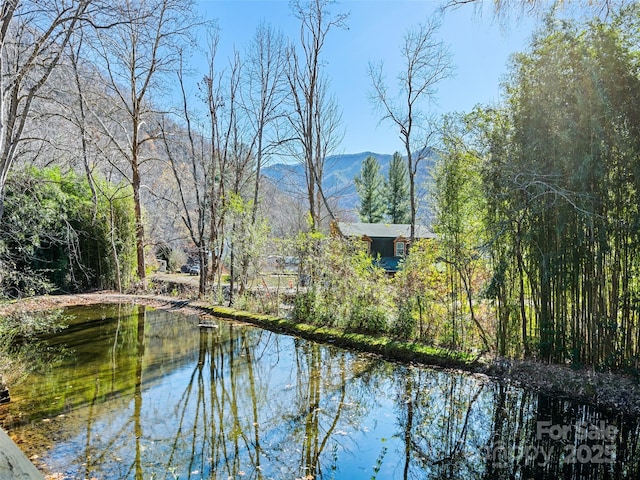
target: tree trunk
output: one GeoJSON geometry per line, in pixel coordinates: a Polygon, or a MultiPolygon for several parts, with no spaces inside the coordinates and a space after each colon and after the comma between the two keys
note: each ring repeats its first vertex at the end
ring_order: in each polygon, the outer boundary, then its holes
{"type": "Polygon", "coordinates": [[[145,258],[144,257],[144,228],[140,195],[140,191],[141,181],[139,171],[139,166],[137,162],[137,148],[132,159],[131,165],[132,167],[132,185],[134,201],[134,205],[136,228],[136,243],[137,271],[138,277],[142,284],[143,289],[146,285],[145,258]]]}

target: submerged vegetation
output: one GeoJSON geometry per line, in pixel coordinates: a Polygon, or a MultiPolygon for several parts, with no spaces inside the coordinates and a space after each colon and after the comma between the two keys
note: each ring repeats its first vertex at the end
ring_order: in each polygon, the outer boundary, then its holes
{"type": "Polygon", "coordinates": [[[637,419],[490,380],[484,376],[384,361],[376,355],[365,355],[212,317],[209,328],[200,328],[194,319],[176,313],[129,304],[125,305],[97,305],[69,309],[71,328],[49,338],[51,345],[73,345],[71,353],[34,374],[32,384],[15,389],[21,400],[1,408],[8,414],[0,420],[38,466],[53,477],[112,478],[180,476],[268,478],[371,478],[439,478],[508,479],[517,476],[546,479],[586,475],[593,479],[637,477],[640,460],[636,453],[639,440],[637,419]],[[575,428],[597,428],[596,434],[611,426],[610,435],[598,442],[573,435],[575,428]],[[597,454],[602,442],[607,448],[595,462],[566,461],[574,450],[597,454]],[[570,427],[572,436],[561,440],[549,434],[550,418],[570,427]],[[511,453],[525,449],[540,452],[556,454],[511,461],[511,453]]]}

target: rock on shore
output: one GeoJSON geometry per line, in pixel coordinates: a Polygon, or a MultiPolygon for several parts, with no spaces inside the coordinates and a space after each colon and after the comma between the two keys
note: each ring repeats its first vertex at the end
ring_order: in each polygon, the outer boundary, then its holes
{"type": "Polygon", "coordinates": [[[4,430],[0,429],[0,478],[4,479],[21,480],[43,480],[44,477],[29,460],[11,439],[4,430]]]}

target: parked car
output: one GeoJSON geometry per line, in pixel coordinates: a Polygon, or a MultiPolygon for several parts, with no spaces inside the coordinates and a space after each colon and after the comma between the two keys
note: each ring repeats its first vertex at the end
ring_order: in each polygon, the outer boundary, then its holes
{"type": "Polygon", "coordinates": [[[200,266],[198,265],[191,265],[188,270],[189,275],[195,276],[200,274],[200,266]]]}

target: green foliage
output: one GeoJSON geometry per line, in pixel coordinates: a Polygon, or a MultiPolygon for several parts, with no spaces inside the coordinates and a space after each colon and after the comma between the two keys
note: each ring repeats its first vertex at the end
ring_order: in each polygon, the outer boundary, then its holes
{"type": "Polygon", "coordinates": [[[450,350],[423,344],[412,339],[405,340],[383,335],[347,332],[340,328],[317,326],[272,316],[254,314],[218,306],[206,307],[212,315],[220,316],[248,322],[267,328],[287,332],[316,341],[325,342],[330,339],[335,345],[367,351],[404,361],[416,361],[438,365],[453,366],[469,365],[475,361],[475,356],[465,352],[450,350]]]}
{"type": "Polygon", "coordinates": [[[394,297],[396,308],[396,315],[393,321],[393,332],[401,338],[415,338],[428,343],[442,343],[443,333],[446,327],[447,309],[449,302],[449,292],[443,265],[439,262],[440,256],[439,242],[428,239],[422,239],[415,242],[412,246],[409,254],[402,263],[402,267],[393,279],[394,297]]]}
{"type": "Polygon", "coordinates": [[[397,224],[405,224],[410,223],[411,216],[410,209],[410,192],[407,166],[405,161],[399,152],[395,152],[389,166],[388,176],[385,185],[385,191],[387,203],[387,208],[386,212],[390,223],[397,224]]]}
{"type": "MultiPolygon", "coordinates": [[[[371,480],[376,480],[377,476],[379,473],[381,469],[383,463],[384,457],[385,457],[388,450],[387,446],[383,446],[381,450],[381,452],[376,460],[376,463],[373,468],[374,472],[375,473],[371,476],[371,480]]],[[[387,441],[383,437],[382,442],[387,441]]]]}
{"type": "Polygon", "coordinates": [[[293,314],[295,320],[325,326],[335,326],[353,331],[370,332],[383,332],[387,330],[388,319],[392,308],[386,290],[387,283],[382,270],[374,265],[372,260],[359,241],[353,242],[338,238],[320,236],[316,234],[304,234],[298,238],[301,254],[301,269],[311,277],[311,286],[296,296],[293,314]]]}
{"type": "Polygon", "coordinates": [[[349,331],[353,331],[367,333],[373,333],[382,334],[387,332],[388,328],[388,311],[375,304],[371,304],[366,297],[357,297],[351,300],[351,308],[345,328],[349,331]]]}
{"type": "Polygon", "coordinates": [[[465,340],[464,335],[473,330],[482,341],[485,349],[489,349],[489,341],[485,330],[487,326],[480,323],[476,310],[484,280],[487,276],[487,259],[484,252],[486,232],[484,222],[486,207],[485,198],[483,194],[481,173],[482,157],[469,140],[473,114],[461,117],[452,115],[446,118],[443,130],[443,146],[435,172],[435,212],[436,218],[434,228],[438,236],[441,262],[445,267],[451,302],[449,309],[450,333],[450,344],[455,347],[460,342],[464,345],[465,340]]]}
{"type": "Polygon", "coordinates": [[[418,323],[416,316],[414,314],[414,305],[415,303],[412,298],[408,298],[398,304],[397,309],[398,307],[397,313],[392,330],[395,335],[399,338],[407,338],[405,339],[413,338],[415,333],[416,327],[418,323]]]}
{"type": "Polygon", "coordinates": [[[506,102],[503,109],[477,113],[472,122],[483,159],[481,167],[482,189],[486,204],[485,226],[490,247],[487,256],[493,264],[493,274],[486,290],[494,302],[496,313],[496,344],[501,354],[534,353],[547,361],[621,368],[635,362],[640,314],[635,299],[640,298],[640,286],[635,279],[640,267],[640,198],[640,170],[637,160],[640,154],[640,84],[637,42],[640,35],[637,4],[606,24],[596,21],[585,26],[551,18],[532,43],[530,51],[516,56],[506,90],[506,102]]]}
{"type": "Polygon", "coordinates": [[[321,275],[322,269],[322,259],[320,247],[326,237],[320,232],[312,230],[308,232],[298,232],[294,240],[295,255],[299,260],[299,275],[309,279],[312,285],[321,275]]]}
{"type": "Polygon", "coordinates": [[[120,276],[129,279],[132,271],[134,240],[133,209],[130,196],[127,192],[104,181],[96,182],[100,192],[97,205],[93,203],[93,196],[88,182],[72,173],[64,174],[58,169],[39,170],[31,168],[13,173],[8,179],[5,201],[5,212],[0,222],[0,295],[6,297],[21,297],[56,291],[79,291],[91,288],[109,288],[115,285],[117,265],[121,266],[120,276]]]}
{"type": "Polygon", "coordinates": [[[239,280],[245,288],[249,277],[255,277],[260,270],[258,261],[264,253],[267,245],[269,229],[266,219],[260,217],[253,222],[252,218],[253,202],[245,200],[240,194],[231,192],[227,196],[227,223],[230,227],[227,240],[231,248],[232,255],[229,266],[234,276],[233,280],[239,280]]]}
{"type": "Polygon", "coordinates": [[[315,305],[316,293],[312,290],[297,293],[294,299],[294,304],[292,314],[293,318],[299,321],[307,321],[314,324],[317,318],[315,305]]]}
{"type": "Polygon", "coordinates": [[[308,234],[300,237],[299,241],[309,253],[304,259],[305,271],[313,272],[310,288],[302,289],[295,297],[292,317],[295,322],[301,322],[323,328],[329,327],[359,334],[390,335],[401,341],[418,341],[422,344],[433,344],[467,350],[482,347],[480,335],[472,330],[476,327],[469,316],[455,325],[448,321],[451,304],[451,299],[446,266],[442,261],[442,249],[437,241],[424,239],[415,242],[395,277],[388,277],[381,268],[375,266],[374,261],[360,242],[308,234]],[[462,330],[469,332],[462,336],[462,330]]]}
{"type": "Polygon", "coordinates": [[[361,221],[368,223],[377,223],[382,221],[386,209],[384,195],[384,179],[380,172],[380,166],[376,158],[372,156],[368,156],[363,162],[360,173],[354,179],[356,190],[360,198],[359,213],[361,221]]]}

